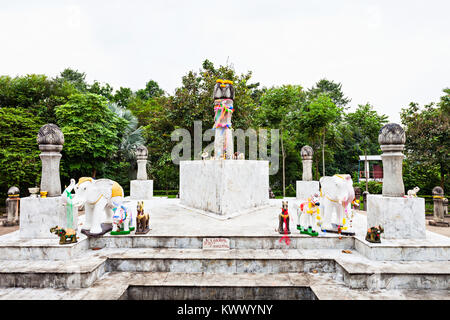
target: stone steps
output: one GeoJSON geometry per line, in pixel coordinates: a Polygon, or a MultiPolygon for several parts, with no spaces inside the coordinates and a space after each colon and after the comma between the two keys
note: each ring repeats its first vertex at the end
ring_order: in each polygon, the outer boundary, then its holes
{"type": "MultiPolygon", "coordinates": [[[[278,234],[271,236],[259,236],[255,235],[243,236],[226,236],[216,235],[215,238],[225,238],[230,240],[230,249],[350,249],[354,248],[354,237],[342,236],[340,240],[337,235],[332,234],[325,236],[312,237],[305,235],[300,235],[296,229],[289,235],[290,241],[289,247],[284,240],[280,241],[282,236],[278,234]]],[[[203,239],[212,237],[206,235],[194,236],[152,235],[143,235],[115,236],[107,235],[101,238],[90,238],[90,248],[154,248],[203,249],[203,239]]]]}
{"type": "Polygon", "coordinates": [[[334,272],[334,260],[323,251],[327,251],[328,255],[335,252],[329,250],[315,251],[307,250],[303,252],[296,250],[258,250],[246,249],[219,251],[192,249],[133,249],[125,250],[103,249],[103,254],[108,255],[108,271],[145,272],[177,272],[196,273],[200,272],[207,273],[277,273],[296,272],[300,273],[307,272],[334,272]]]}
{"type": "Polygon", "coordinates": [[[0,260],[0,287],[44,288],[67,288],[71,289],[78,288],[86,288],[90,286],[106,272],[106,265],[107,257],[88,256],[83,258],[76,259],[69,261],[58,261],[36,260],[31,261],[19,260],[0,260]]]}
{"type": "Polygon", "coordinates": [[[254,300],[258,299],[323,300],[395,300],[399,299],[430,300],[428,299],[450,300],[449,290],[398,289],[390,290],[381,289],[367,290],[349,288],[341,282],[336,280],[329,274],[294,273],[272,274],[249,273],[243,274],[222,274],[155,272],[148,273],[144,272],[137,273],[127,272],[110,272],[105,274],[89,288],[69,289],[41,288],[0,288],[0,300],[38,300],[42,299],[51,300],[149,300],[153,299],[164,300],[176,299],[180,300],[203,299],[233,300],[244,299],[254,300]]]}
{"type": "Polygon", "coordinates": [[[363,237],[354,237],[354,248],[360,253],[371,260],[380,261],[450,261],[450,245],[447,237],[442,236],[428,232],[428,239],[383,240],[380,244],[367,242],[363,237]]]}
{"type": "Polygon", "coordinates": [[[0,261],[0,287],[64,288],[87,288],[93,285],[106,273],[134,273],[138,274],[149,273],[162,274],[167,273],[200,274],[211,275],[218,274],[225,275],[242,274],[240,275],[258,274],[262,277],[269,275],[298,274],[328,274],[351,289],[368,289],[372,290],[385,289],[415,289],[448,290],[450,286],[450,263],[434,262],[412,262],[372,261],[354,251],[350,254],[335,249],[309,250],[255,250],[247,249],[219,251],[192,249],[118,249],[107,248],[97,251],[89,251],[85,257],[68,261],[53,261],[37,260],[33,261],[9,260],[0,261]]]}

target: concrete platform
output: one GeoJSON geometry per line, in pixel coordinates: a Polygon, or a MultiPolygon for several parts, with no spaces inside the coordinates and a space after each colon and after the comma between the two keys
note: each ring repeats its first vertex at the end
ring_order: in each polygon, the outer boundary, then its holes
{"type": "MultiPolygon", "coordinates": [[[[0,299],[24,298],[39,299],[43,293],[49,299],[146,299],[178,298],[189,299],[200,296],[206,299],[235,299],[245,297],[260,299],[276,299],[282,295],[298,299],[449,299],[450,278],[449,238],[427,231],[427,239],[383,240],[380,245],[365,242],[366,216],[356,213],[354,221],[355,237],[323,233],[318,238],[301,235],[296,229],[295,207],[300,203],[295,199],[284,199],[289,201],[291,243],[287,245],[276,230],[282,200],[270,200],[268,207],[223,221],[180,207],[178,199],[153,199],[144,202],[150,213],[150,233],[145,235],[107,236],[97,239],[89,239],[81,234],[78,244],[60,246],[58,236],[53,239],[22,240],[17,232],[0,237],[0,299]],[[202,250],[203,238],[228,238],[230,250],[202,250]]],[[[85,216],[80,216],[80,229],[85,216]]]]}
{"type": "Polygon", "coordinates": [[[269,196],[269,162],[262,160],[198,160],[194,161],[180,161],[180,204],[183,206],[193,208],[218,217],[228,217],[243,214],[268,204],[269,196]]]}
{"type": "Polygon", "coordinates": [[[290,289],[291,294],[297,294],[294,300],[440,300],[450,300],[450,296],[447,290],[401,289],[388,290],[384,289],[353,289],[336,280],[329,274],[300,274],[296,273],[274,274],[232,274],[225,277],[221,274],[185,273],[155,273],[111,272],[106,274],[89,288],[69,289],[39,288],[0,288],[0,300],[126,300],[139,300],[152,299],[165,300],[176,299],[180,300],[205,299],[251,299],[255,297],[254,290],[247,298],[243,289],[240,294],[236,289],[244,287],[248,289],[269,288],[261,299],[279,299],[286,296],[284,289],[290,289]],[[220,292],[223,296],[212,295],[210,288],[220,292]]]}
{"type": "Polygon", "coordinates": [[[280,241],[281,235],[275,230],[278,224],[278,215],[281,210],[281,199],[269,200],[269,206],[248,214],[221,221],[179,206],[180,199],[166,199],[156,198],[144,201],[144,205],[150,212],[150,223],[151,231],[145,235],[112,236],[108,234],[102,238],[96,239],[92,238],[88,239],[80,232],[84,221],[84,216],[79,217],[78,243],[60,246],[58,237],[54,234],[54,239],[42,239],[26,240],[20,239],[18,231],[0,237],[0,255],[2,259],[25,260],[37,260],[41,259],[58,260],[68,260],[78,257],[90,248],[172,248],[201,249],[203,238],[229,238],[231,249],[355,249],[366,257],[373,260],[406,261],[450,261],[450,238],[432,232],[426,231],[426,239],[382,239],[382,244],[375,244],[364,241],[367,223],[365,215],[356,213],[353,224],[356,235],[352,237],[323,232],[317,237],[302,236],[296,229],[296,207],[300,202],[293,198],[284,199],[289,201],[289,211],[291,215],[290,228],[292,232],[289,236],[291,241],[289,247],[284,241],[280,241]]]}

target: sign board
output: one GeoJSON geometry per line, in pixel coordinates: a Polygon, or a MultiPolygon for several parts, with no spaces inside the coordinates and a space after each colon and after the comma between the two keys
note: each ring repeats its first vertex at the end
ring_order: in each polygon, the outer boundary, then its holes
{"type": "Polygon", "coordinates": [[[203,238],[203,249],[206,250],[229,250],[230,248],[230,239],[226,238],[203,238]]]}

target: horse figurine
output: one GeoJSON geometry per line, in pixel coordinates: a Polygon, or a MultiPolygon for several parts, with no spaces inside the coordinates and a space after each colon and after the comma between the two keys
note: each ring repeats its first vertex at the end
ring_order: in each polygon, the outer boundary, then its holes
{"type": "Polygon", "coordinates": [[[143,201],[139,201],[137,205],[136,227],[136,234],[145,234],[149,232],[149,214],[144,212],[144,203],[143,201]]]}

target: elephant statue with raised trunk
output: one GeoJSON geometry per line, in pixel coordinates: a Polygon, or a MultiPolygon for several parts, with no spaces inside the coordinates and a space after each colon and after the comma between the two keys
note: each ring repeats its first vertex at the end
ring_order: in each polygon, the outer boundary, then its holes
{"type": "Polygon", "coordinates": [[[79,179],[77,185],[72,178],[70,184],[62,194],[71,193],[73,189],[76,193],[73,195],[72,204],[75,207],[85,206],[85,222],[81,232],[90,237],[98,237],[112,230],[112,225],[113,209],[123,203],[124,195],[122,187],[115,181],[108,179],[96,179],[85,177],[79,179]]]}

